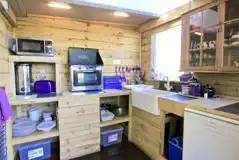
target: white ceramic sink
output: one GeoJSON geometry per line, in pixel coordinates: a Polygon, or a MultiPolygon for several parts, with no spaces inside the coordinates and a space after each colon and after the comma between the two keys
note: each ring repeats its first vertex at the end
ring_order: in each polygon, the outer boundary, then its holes
{"type": "Polygon", "coordinates": [[[133,90],[132,91],[132,104],[133,106],[138,108],[155,115],[160,115],[160,113],[158,105],[158,97],[165,97],[163,96],[178,94],[176,93],[165,91],[153,89],[135,89],[133,90]]]}

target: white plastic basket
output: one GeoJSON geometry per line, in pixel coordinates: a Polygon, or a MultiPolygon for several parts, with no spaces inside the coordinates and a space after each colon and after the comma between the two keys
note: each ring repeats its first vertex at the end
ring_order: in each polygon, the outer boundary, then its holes
{"type": "Polygon", "coordinates": [[[101,110],[101,120],[104,121],[109,121],[113,119],[114,118],[114,114],[111,112],[107,110],[101,110]]]}

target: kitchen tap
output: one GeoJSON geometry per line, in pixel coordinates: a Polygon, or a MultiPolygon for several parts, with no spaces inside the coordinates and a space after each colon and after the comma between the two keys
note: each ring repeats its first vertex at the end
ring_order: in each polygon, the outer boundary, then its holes
{"type": "Polygon", "coordinates": [[[169,91],[174,87],[170,86],[170,82],[168,76],[164,76],[163,79],[164,81],[168,81],[166,82],[168,83],[164,84],[165,89],[168,91],[169,91]]]}

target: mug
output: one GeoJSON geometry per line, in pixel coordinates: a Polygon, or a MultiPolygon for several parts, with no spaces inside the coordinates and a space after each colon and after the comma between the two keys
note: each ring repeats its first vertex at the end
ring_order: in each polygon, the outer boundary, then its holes
{"type": "Polygon", "coordinates": [[[211,48],[215,48],[216,46],[216,41],[209,41],[209,47],[211,48]]]}
{"type": "Polygon", "coordinates": [[[208,48],[208,43],[207,42],[203,42],[203,48],[208,48]]]}

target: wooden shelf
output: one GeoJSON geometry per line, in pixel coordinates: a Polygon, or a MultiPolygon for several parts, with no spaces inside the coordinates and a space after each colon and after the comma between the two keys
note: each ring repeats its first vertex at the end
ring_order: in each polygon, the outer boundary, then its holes
{"type": "Polygon", "coordinates": [[[51,132],[47,132],[37,131],[30,135],[23,137],[13,137],[12,140],[12,145],[22,144],[24,143],[31,142],[44,139],[51,138],[59,136],[59,133],[57,129],[53,129],[51,132]]]}
{"type": "Polygon", "coordinates": [[[24,105],[31,104],[44,103],[57,102],[58,100],[58,98],[56,97],[49,97],[41,98],[37,98],[37,95],[16,95],[18,96],[10,97],[9,99],[10,103],[12,106],[17,105],[24,105]]]}
{"type": "Polygon", "coordinates": [[[115,117],[113,120],[109,121],[101,122],[101,127],[103,127],[107,126],[121,123],[125,122],[129,122],[130,118],[129,116],[125,116],[123,117],[115,117]]]}
{"type": "Polygon", "coordinates": [[[9,60],[15,62],[25,62],[40,63],[60,63],[61,60],[60,57],[52,57],[36,56],[10,56],[9,60]]]}
{"type": "Polygon", "coordinates": [[[112,97],[119,96],[130,95],[131,93],[131,91],[129,90],[123,90],[111,89],[107,89],[103,91],[105,92],[98,95],[101,97],[112,97]]]}
{"type": "Polygon", "coordinates": [[[208,50],[216,50],[216,47],[212,48],[204,48],[194,49],[190,49],[189,52],[197,52],[201,50],[205,51],[208,50]]]}
{"type": "Polygon", "coordinates": [[[231,44],[225,45],[224,43],[224,48],[235,48],[239,47],[239,42],[235,44],[231,44]]]}

